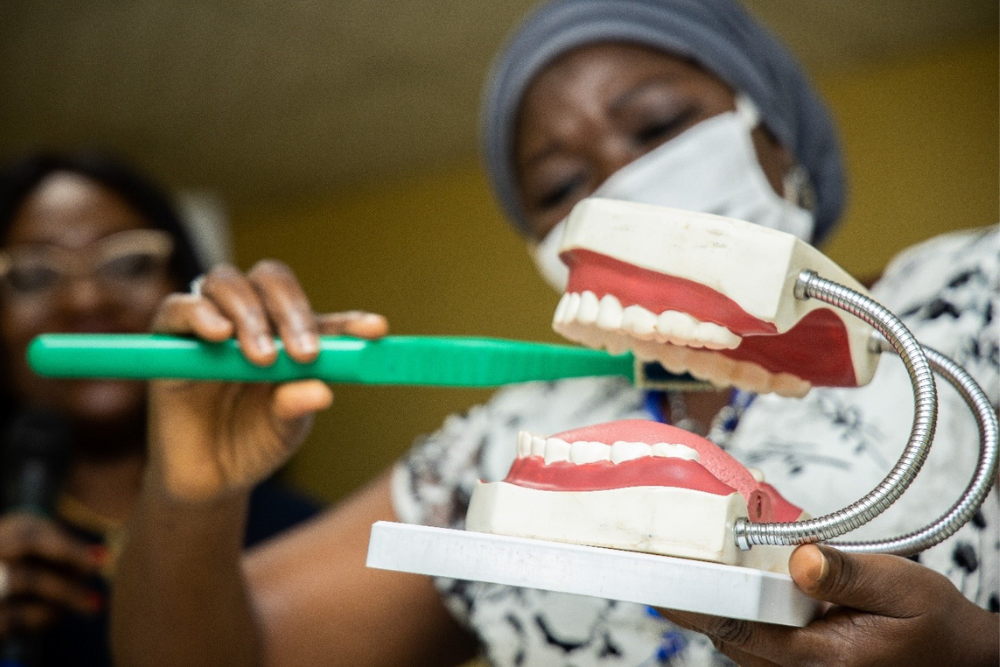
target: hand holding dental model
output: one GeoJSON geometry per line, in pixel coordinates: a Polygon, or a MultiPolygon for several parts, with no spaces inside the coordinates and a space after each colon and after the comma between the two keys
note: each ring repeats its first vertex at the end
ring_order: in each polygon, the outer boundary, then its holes
{"type": "Polygon", "coordinates": [[[809,545],[796,548],[789,562],[790,573],[797,586],[811,596],[830,604],[820,619],[801,629],[660,609],[664,616],[682,627],[708,635],[719,650],[743,667],[792,667],[805,664],[846,666],[903,665],[910,667],[937,667],[943,665],[992,666],[998,664],[1000,646],[988,639],[997,635],[997,616],[968,601],[942,574],[897,556],[873,554],[850,554],[825,546],[809,545]]]}

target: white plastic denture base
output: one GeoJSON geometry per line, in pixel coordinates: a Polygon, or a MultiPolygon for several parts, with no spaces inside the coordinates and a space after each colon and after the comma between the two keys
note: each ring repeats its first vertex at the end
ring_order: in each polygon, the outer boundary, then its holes
{"type": "Polygon", "coordinates": [[[577,248],[605,255],[641,268],[692,281],[710,288],[731,299],[750,315],[775,326],[779,334],[788,331],[808,313],[819,308],[830,309],[845,323],[858,386],[868,384],[874,372],[879,357],[867,349],[872,328],[857,318],[814,299],[804,301],[794,298],[794,285],[801,271],[813,270],[823,277],[867,295],[866,289],[825,255],[793,235],[732,218],[657,206],[597,198],[588,198],[578,203],[570,214],[560,247],[560,254],[577,248]]]}
{"type": "Polygon", "coordinates": [[[596,491],[553,491],[532,489],[505,482],[478,482],[473,491],[466,522],[467,530],[659,554],[755,568],[775,572],[787,572],[787,561],[792,549],[788,547],[757,547],[745,553],[735,546],[732,528],[736,517],[748,515],[742,494],[734,493],[726,496],[676,487],[633,487],[596,491]]]}
{"type": "Polygon", "coordinates": [[[379,521],[372,526],[366,565],[371,568],[575,594],[755,621],[801,627],[809,623],[818,613],[819,603],[798,590],[788,575],[701,561],[533,539],[379,521]]]}

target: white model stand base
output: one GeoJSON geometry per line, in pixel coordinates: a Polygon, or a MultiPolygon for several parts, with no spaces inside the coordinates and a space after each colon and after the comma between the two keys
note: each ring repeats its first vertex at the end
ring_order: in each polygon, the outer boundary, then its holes
{"type": "Polygon", "coordinates": [[[819,603],[797,589],[789,576],[748,568],[671,557],[467,531],[385,522],[373,524],[366,564],[372,568],[484,582],[619,600],[660,607],[791,626],[805,626],[816,616],[819,603]]]}

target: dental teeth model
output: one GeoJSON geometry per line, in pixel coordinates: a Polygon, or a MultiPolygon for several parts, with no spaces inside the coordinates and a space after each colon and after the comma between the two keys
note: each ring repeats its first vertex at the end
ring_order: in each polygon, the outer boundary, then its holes
{"type": "Polygon", "coordinates": [[[732,530],[734,520],[742,515],[755,522],[787,522],[809,517],[709,440],[675,427],[645,420],[626,420],[573,430],[546,438],[524,432],[519,433],[516,459],[504,481],[477,484],[473,492],[466,521],[466,530],[661,554],[784,572],[792,547],[760,547],[741,552],[735,545],[732,530]]]}
{"type": "Polygon", "coordinates": [[[590,197],[576,206],[571,213],[559,252],[569,269],[568,287],[554,315],[553,329],[572,341],[618,353],[630,350],[642,361],[656,361],[673,373],[687,373],[720,386],[733,386],[758,393],[773,392],[789,396],[803,396],[811,386],[862,386],[871,380],[879,356],[868,349],[871,326],[818,300],[797,300],[792,293],[800,272],[808,269],[866,295],[865,289],[824,255],[792,235],[730,218],[660,207],[590,197]]]}

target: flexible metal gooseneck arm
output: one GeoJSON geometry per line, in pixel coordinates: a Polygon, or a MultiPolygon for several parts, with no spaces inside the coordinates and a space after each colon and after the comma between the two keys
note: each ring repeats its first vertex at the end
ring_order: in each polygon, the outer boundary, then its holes
{"type": "Polygon", "coordinates": [[[935,350],[920,346],[901,321],[873,300],[843,286],[821,278],[812,272],[803,272],[796,283],[795,296],[801,299],[816,298],[852,313],[872,325],[884,338],[874,338],[876,351],[895,351],[903,360],[913,386],[916,406],[909,442],[900,459],[883,482],[866,496],[846,509],[816,519],[790,524],[771,523],[753,524],[741,517],[734,528],[737,545],[745,550],[759,544],[786,545],[823,541],[858,527],[877,516],[905,491],[923,464],[932,439],[937,410],[935,386],[927,371],[928,366],[943,377],[957,390],[976,418],[981,446],[979,459],[972,479],[956,503],[942,515],[922,528],[901,536],[881,540],[830,542],[834,546],[849,552],[910,555],[926,549],[948,538],[972,518],[990,491],[998,470],[998,433],[997,418],[986,395],[971,376],[955,362],[935,350]]]}
{"type": "Polygon", "coordinates": [[[897,317],[872,299],[837,283],[822,278],[812,271],[804,271],[799,275],[794,292],[798,299],[816,298],[858,317],[875,328],[900,356],[906,368],[914,391],[915,409],[909,440],[900,458],[886,477],[876,488],[847,508],[816,518],[794,523],[752,523],[743,516],[734,523],[734,535],[737,546],[744,551],[756,545],[790,545],[826,541],[844,534],[872,520],[898,499],[911,483],[926,459],[935,430],[937,414],[937,393],[930,366],[921,347],[912,334],[897,317]]]}
{"type": "MultiPolygon", "coordinates": [[[[970,375],[956,363],[941,353],[925,346],[923,350],[933,370],[947,380],[957,390],[971,410],[976,420],[981,444],[978,462],[972,479],[956,503],[937,519],[918,530],[895,538],[869,541],[837,541],[830,543],[841,550],[859,553],[887,553],[905,556],[920,552],[948,538],[972,518],[989,493],[996,478],[998,465],[998,431],[997,420],[990,403],[984,392],[970,375]]],[[[884,351],[891,349],[884,339],[877,342],[884,351]]]]}

